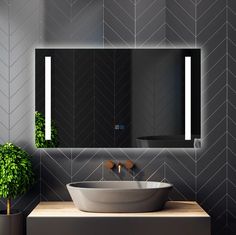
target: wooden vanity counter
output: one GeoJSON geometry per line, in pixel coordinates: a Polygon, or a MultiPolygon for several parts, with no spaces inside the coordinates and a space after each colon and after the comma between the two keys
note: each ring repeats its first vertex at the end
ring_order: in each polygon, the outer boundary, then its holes
{"type": "Polygon", "coordinates": [[[190,201],[168,201],[163,211],[142,213],[97,213],[83,212],[77,209],[72,202],[40,202],[36,208],[30,213],[27,219],[27,235],[101,235],[122,235],[139,235],[143,234],[148,235],[195,235],[210,235],[210,217],[196,202],[190,201]]]}

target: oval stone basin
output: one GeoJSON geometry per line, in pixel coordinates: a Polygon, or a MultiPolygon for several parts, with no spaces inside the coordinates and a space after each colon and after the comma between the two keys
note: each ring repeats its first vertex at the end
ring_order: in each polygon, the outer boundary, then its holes
{"type": "Polygon", "coordinates": [[[76,182],[67,184],[67,188],[74,203],[76,207],[82,211],[93,212],[121,212],[125,213],[130,212],[144,212],[157,211],[162,209],[165,203],[168,199],[168,195],[173,186],[170,184],[161,182],[145,181],[88,181],[86,182],[76,182]]]}

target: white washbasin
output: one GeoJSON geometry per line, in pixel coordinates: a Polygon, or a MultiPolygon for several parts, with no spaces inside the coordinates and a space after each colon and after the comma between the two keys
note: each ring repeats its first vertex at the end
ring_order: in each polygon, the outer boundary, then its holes
{"type": "Polygon", "coordinates": [[[171,184],[159,182],[147,181],[89,181],[85,182],[76,182],[67,184],[67,188],[74,203],[76,207],[83,211],[94,212],[142,212],[157,211],[162,209],[165,203],[168,199],[168,195],[173,186],[171,184]]]}

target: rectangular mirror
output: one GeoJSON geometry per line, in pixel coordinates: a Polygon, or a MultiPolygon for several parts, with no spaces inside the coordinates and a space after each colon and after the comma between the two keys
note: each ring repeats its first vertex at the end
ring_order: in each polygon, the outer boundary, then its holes
{"type": "Polygon", "coordinates": [[[100,147],[115,148],[145,147],[164,148],[172,147],[176,148],[195,147],[197,139],[201,137],[201,53],[200,49],[36,49],[36,129],[36,147],[41,148],[49,148],[53,147],[68,148],[100,147]]]}

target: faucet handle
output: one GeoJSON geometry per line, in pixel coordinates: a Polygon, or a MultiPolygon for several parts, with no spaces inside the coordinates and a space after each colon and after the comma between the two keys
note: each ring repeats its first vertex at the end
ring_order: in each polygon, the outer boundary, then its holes
{"type": "Polygon", "coordinates": [[[125,166],[127,170],[132,170],[133,169],[135,165],[134,164],[131,160],[126,160],[125,165],[125,166]]]}
{"type": "Polygon", "coordinates": [[[111,170],[115,167],[115,163],[111,160],[107,160],[104,165],[105,165],[106,168],[111,170]]]}

